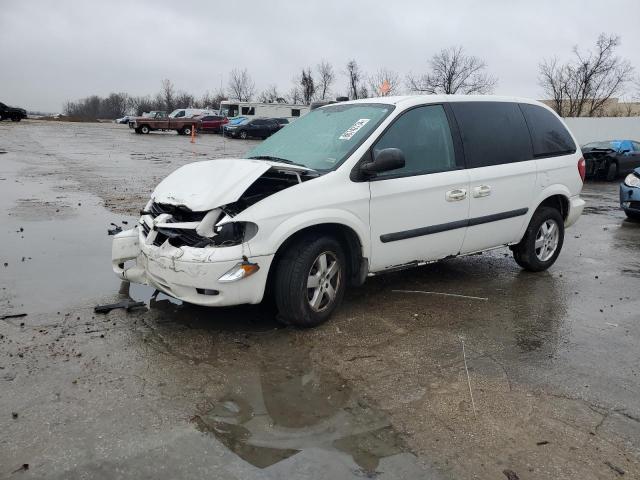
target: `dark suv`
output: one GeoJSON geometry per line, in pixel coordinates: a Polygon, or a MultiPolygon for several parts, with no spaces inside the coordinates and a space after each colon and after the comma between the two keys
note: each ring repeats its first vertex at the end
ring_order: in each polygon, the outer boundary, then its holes
{"type": "Polygon", "coordinates": [[[281,126],[276,120],[268,118],[256,118],[252,119],[247,119],[237,123],[231,123],[223,126],[223,133],[227,136],[244,139],[251,137],[266,138],[279,130],[281,126]]]}
{"type": "Polygon", "coordinates": [[[27,117],[27,113],[25,109],[15,107],[11,107],[0,102],[0,120],[10,119],[14,121],[18,122],[24,118],[25,120],[27,117]]]}

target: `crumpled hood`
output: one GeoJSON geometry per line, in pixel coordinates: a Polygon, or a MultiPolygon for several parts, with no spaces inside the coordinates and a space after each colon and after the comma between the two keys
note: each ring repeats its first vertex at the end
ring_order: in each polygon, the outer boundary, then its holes
{"type": "Polygon", "coordinates": [[[240,159],[221,159],[197,162],[182,166],[164,179],[155,189],[151,195],[154,202],[186,207],[193,211],[207,211],[237,201],[241,196],[260,176],[273,167],[284,170],[303,171],[310,171],[307,168],[286,164],[260,160],[240,159]]]}

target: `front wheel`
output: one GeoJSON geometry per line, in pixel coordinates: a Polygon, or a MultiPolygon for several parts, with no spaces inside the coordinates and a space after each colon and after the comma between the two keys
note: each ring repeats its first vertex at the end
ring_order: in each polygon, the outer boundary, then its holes
{"type": "Polygon", "coordinates": [[[629,210],[625,210],[625,213],[629,220],[630,219],[631,220],[640,221],[640,213],[634,212],[629,210]]]}
{"type": "Polygon", "coordinates": [[[512,247],[514,259],[523,269],[534,272],[546,270],[555,262],[561,250],[564,239],[564,221],[557,209],[546,207],[541,207],[534,214],[520,243],[512,247]]]}
{"type": "Polygon", "coordinates": [[[240,132],[239,135],[240,138],[243,139],[243,140],[248,138],[248,136],[247,132],[243,130],[243,131],[240,132]]]}
{"type": "Polygon", "coordinates": [[[142,125],[144,126],[140,127],[140,131],[142,134],[146,134],[150,133],[150,128],[146,125],[142,125]]]}
{"type": "Polygon", "coordinates": [[[339,242],[332,237],[322,236],[318,238],[312,237],[305,238],[294,244],[287,250],[276,268],[274,292],[280,320],[286,323],[301,327],[314,327],[326,321],[341,302],[346,288],[346,261],[343,249],[339,242]]]}

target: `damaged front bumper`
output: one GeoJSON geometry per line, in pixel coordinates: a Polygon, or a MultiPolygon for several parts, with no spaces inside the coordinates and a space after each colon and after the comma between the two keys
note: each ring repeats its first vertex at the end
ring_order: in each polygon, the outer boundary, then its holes
{"type": "Polygon", "coordinates": [[[120,233],[115,236],[112,245],[112,264],[115,274],[122,279],[135,283],[147,284],[171,296],[186,302],[206,306],[226,306],[259,303],[263,297],[268,273],[273,255],[260,256],[256,257],[246,256],[246,246],[192,248],[187,246],[175,247],[166,242],[160,246],[147,243],[142,228],[138,227],[120,233]],[[252,274],[231,282],[219,279],[231,271],[241,263],[247,261],[258,266],[252,274]]]}

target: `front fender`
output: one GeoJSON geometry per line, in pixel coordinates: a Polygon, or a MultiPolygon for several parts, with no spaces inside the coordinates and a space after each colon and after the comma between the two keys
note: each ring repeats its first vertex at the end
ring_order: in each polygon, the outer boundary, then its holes
{"type": "Polygon", "coordinates": [[[325,224],[339,224],[350,228],[356,233],[362,246],[362,255],[368,258],[370,249],[369,231],[368,227],[360,218],[350,211],[339,209],[318,209],[299,213],[283,220],[275,218],[258,222],[260,230],[271,230],[266,236],[259,235],[249,243],[253,255],[273,255],[281,245],[290,237],[296,233],[308,227],[325,224]],[[274,226],[272,230],[268,227],[270,222],[274,226]]]}

